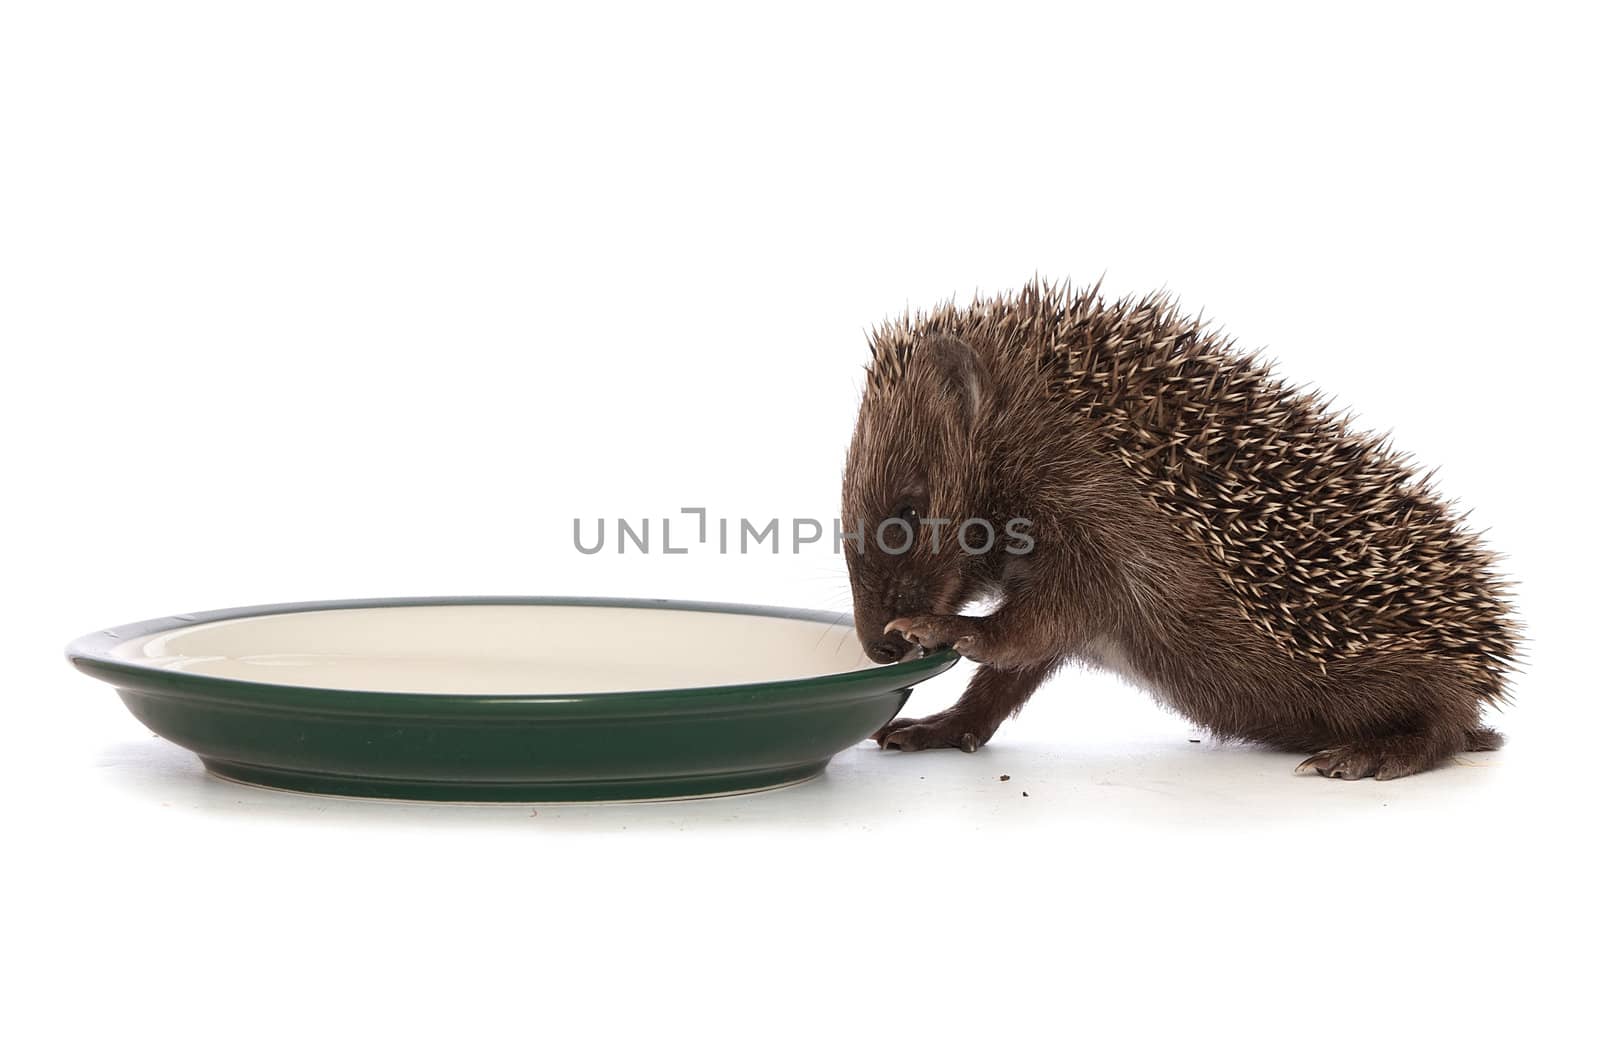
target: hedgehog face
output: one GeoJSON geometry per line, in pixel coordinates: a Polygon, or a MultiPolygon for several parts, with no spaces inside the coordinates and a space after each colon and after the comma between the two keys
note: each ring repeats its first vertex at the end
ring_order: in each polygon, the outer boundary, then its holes
{"type": "Polygon", "coordinates": [[[846,463],[842,511],[843,546],[852,587],[857,633],[869,658],[889,664],[916,652],[899,634],[884,635],[885,625],[900,617],[954,612],[979,594],[987,557],[964,547],[957,534],[965,521],[984,516],[975,488],[977,419],[986,402],[983,378],[972,370],[978,357],[961,341],[938,337],[911,345],[895,379],[871,378],[846,463]]]}

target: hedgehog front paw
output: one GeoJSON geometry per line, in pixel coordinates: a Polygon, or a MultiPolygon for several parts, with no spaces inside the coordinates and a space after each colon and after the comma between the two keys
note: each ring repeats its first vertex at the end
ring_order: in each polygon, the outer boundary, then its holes
{"type": "Polygon", "coordinates": [[[897,633],[927,652],[931,652],[948,648],[969,659],[984,664],[987,660],[982,629],[982,618],[953,615],[922,615],[895,619],[885,626],[884,634],[897,633]]]}
{"type": "Polygon", "coordinates": [[[981,721],[971,718],[955,708],[921,719],[896,718],[885,725],[870,737],[883,749],[909,752],[929,749],[956,748],[972,754],[990,737],[981,721]]]}

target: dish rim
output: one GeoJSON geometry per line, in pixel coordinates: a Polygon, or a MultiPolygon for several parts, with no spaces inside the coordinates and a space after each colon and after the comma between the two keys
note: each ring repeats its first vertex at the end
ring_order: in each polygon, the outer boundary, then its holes
{"type": "Polygon", "coordinates": [[[766,605],[654,598],[543,596],[425,596],[284,602],[177,614],[114,626],[80,636],[66,647],[66,656],[77,669],[119,688],[260,707],[317,708],[358,715],[423,716],[463,702],[499,715],[530,708],[582,707],[585,717],[599,713],[623,717],[688,712],[698,708],[721,712],[744,706],[756,712],[787,695],[858,692],[864,697],[910,686],[950,668],[958,658],[951,649],[891,664],[815,676],[733,684],[551,694],[458,693],[354,689],[277,683],[185,672],[114,655],[115,647],[135,638],[222,621],[286,614],[352,609],[451,606],[516,606],[654,609],[810,621],[832,625],[853,623],[846,613],[766,605]]]}

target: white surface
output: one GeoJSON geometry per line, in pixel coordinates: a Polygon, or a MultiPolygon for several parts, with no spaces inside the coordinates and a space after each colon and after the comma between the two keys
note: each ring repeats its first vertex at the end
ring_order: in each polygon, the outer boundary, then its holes
{"type": "MultiPolygon", "coordinates": [[[[389,1058],[1542,1059],[1589,1053],[1595,955],[1592,424],[1597,356],[1593,12],[1581,5],[943,5],[755,8],[318,4],[6,4],[0,22],[0,348],[6,363],[6,773],[7,1059],[389,1058]],[[818,784],[718,802],[574,809],[389,806],[285,796],[209,780],[59,656],[69,637],[129,619],[254,602],[415,594],[644,595],[839,608],[848,602],[843,566],[828,553],[582,556],[571,547],[572,518],[659,516],[697,505],[733,517],[832,516],[865,356],[862,329],[906,306],[1014,286],[1037,270],[1135,292],[1163,285],[1414,451],[1508,556],[1532,637],[1504,752],[1386,785],[1291,777],[1291,756],[1189,743],[1189,730],[1107,676],[1062,675],[979,755],[846,753],[818,784]]],[[[918,689],[913,712],[945,707],[966,669],[918,689]]]]}
{"type": "Polygon", "coordinates": [[[111,650],[119,658],[157,668],[255,682],[351,690],[482,695],[555,694],[661,690],[801,679],[878,667],[866,658],[849,624],[683,609],[478,604],[364,608],[292,612],[203,623],[122,641],[111,650]]]}

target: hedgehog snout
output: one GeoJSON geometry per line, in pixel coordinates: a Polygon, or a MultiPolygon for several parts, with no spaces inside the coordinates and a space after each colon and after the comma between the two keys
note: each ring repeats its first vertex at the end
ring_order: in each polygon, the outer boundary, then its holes
{"type": "Polygon", "coordinates": [[[901,660],[913,647],[899,632],[891,632],[869,642],[865,647],[865,653],[873,661],[880,664],[890,664],[901,660]]]}
{"type": "Polygon", "coordinates": [[[856,621],[857,633],[866,656],[878,664],[889,664],[901,661],[916,648],[898,632],[884,632],[887,623],[907,614],[905,607],[906,595],[892,592],[864,600],[878,603],[857,609],[856,621]]]}

